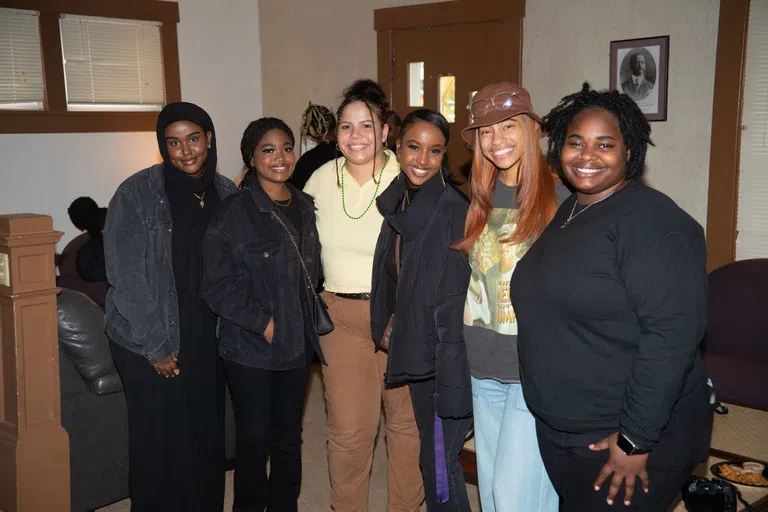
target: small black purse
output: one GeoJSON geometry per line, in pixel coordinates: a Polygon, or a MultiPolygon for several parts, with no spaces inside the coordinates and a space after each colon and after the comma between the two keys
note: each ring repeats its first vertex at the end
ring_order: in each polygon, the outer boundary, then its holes
{"type": "Polygon", "coordinates": [[[281,225],[284,228],[296,250],[307,280],[308,285],[313,294],[313,312],[315,332],[319,335],[324,335],[334,331],[334,325],[330,316],[327,310],[327,305],[321,296],[316,292],[307,268],[301,255],[299,248],[290,231],[280,218],[278,214],[273,211],[272,215],[281,225]]]}

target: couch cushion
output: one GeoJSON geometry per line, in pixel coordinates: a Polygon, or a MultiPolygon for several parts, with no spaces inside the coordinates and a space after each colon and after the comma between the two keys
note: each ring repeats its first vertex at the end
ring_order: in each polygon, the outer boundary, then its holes
{"type": "Polygon", "coordinates": [[[58,319],[58,336],[60,347],[75,366],[82,377],[87,381],[91,381],[115,372],[114,364],[106,335],[104,331],[104,312],[100,307],[84,294],[72,290],[62,289],[57,299],[58,319]]]}
{"type": "Polygon", "coordinates": [[[765,391],[768,387],[768,359],[754,358],[744,358],[740,356],[726,355],[709,352],[705,352],[704,357],[709,375],[713,382],[716,396],[718,401],[731,403],[751,408],[768,411],[768,395],[765,391]]]}

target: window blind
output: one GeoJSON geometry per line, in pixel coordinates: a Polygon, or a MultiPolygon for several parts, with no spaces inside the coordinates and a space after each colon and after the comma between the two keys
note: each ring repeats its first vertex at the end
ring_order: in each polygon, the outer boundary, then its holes
{"type": "Polygon", "coordinates": [[[0,109],[42,110],[44,98],[43,77],[40,41],[39,12],[0,8],[0,109]]]}
{"type": "Polygon", "coordinates": [[[768,258],[768,0],[751,0],[750,5],[742,119],[743,127],[741,143],[737,223],[736,259],[768,258]]]}
{"type": "Polygon", "coordinates": [[[160,24],[155,22],[103,18],[69,15],[62,15],[60,22],[68,110],[97,110],[120,111],[160,110],[164,104],[165,97],[160,24]]]}

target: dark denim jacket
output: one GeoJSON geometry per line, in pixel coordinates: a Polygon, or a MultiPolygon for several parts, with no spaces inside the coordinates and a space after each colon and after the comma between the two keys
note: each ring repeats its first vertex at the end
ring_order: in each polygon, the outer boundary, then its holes
{"type": "MultiPolygon", "coordinates": [[[[165,191],[164,164],[160,163],[136,173],[121,184],[110,202],[104,230],[104,242],[108,281],[110,285],[105,306],[106,332],[112,341],[147,358],[153,365],[179,350],[179,313],[171,257],[172,224],[169,202],[165,191]]],[[[213,181],[221,200],[235,192],[234,184],[227,178],[217,173],[213,181]]]]}
{"type": "MultiPolygon", "coordinates": [[[[279,216],[295,241],[298,234],[288,218],[270,199],[261,186],[255,183],[239,191],[221,204],[211,220],[204,242],[205,277],[203,283],[203,297],[209,306],[219,317],[220,353],[223,359],[260,369],[281,370],[304,366],[308,339],[325,364],[314,326],[312,312],[302,307],[301,294],[306,294],[304,304],[312,306],[312,292],[295,248],[286,230],[274,216],[279,216]],[[274,320],[274,331],[271,343],[262,335],[272,317],[274,320]]],[[[320,244],[316,226],[314,204],[311,197],[288,184],[294,200],[300,205],[302,221],[302,256],[315,288],[318,283],[320,272],[320,244]]]]}

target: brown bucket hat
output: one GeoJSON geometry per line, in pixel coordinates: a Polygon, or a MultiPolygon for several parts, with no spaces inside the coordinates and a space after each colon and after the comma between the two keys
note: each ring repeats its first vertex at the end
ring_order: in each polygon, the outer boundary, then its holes
{"type": "Polygon", "coordinates": [[[468,107],[472,121],[461,133],[462,137],[471,147],[474,143],[475,137],[473,130],[484,126],[488,126],[518,115],[525,114],[541,124],[541,118],[534,112],[528,91],[520,86],[509,82],[503,82],[486,86],[475,95],[468,107]]]}

